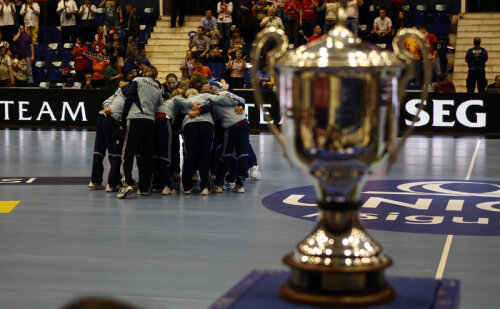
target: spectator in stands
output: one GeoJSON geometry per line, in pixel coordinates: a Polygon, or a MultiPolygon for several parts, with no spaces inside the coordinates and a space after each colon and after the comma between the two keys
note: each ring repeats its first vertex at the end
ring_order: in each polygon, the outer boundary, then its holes
{"type": "Polygon", "coordinates": [[[395,20],[398,16],[399,12],[400,12],[403,10],[403,6],[405,2],[405,0],[391,0],[391,9],[390,14],[391,20],[395,20]]]}
{"type": "Polygon", "coordinates": [[[222,37],[223,44],[226,45],[229,41],[232,21],[233,3],[225,0],[221,0],[217,5],[217,11],[218,15],[217,20],[217,26],[220,33],[222,37]]]}
{"type": "Polygon", "coordinates": [[[9,42],[3,40],[3,36],[1,32],[0,33],[0,48],[5,47],[8,49],[10,45],[9,42]]]}
{"type": "Polygon", "coordinates": [[[134,37],[130,36],[128,38],[128,42],[125,59],[125,62],[133,63],[136,58],[138,57],[139,53],[138,49],[137,42],[134,37]]]}
{"type": "Polygon", "coordinates": [[[177,17],[179,17],[178,22],[179,27],[183,27],[185,15],[185,6],[187,1],[171,0],[172,7],[171,20],[171,24],[170,28],[174,28],[176,27],[177,17]]]}
{"type": "Polygon", "coordinates": [[[190,79],[193,75],[195,69],[194,60],[196,59],[194,59],[192,51],[188,50],[186,53],[185,59],[182,60],[180,64],[180,70],[182,74],[182,79],[190,79]]]}
{"type": "Polygon", "coordinates": [[[317,24],[314,28],[314,32],[312,36],[308,37],[308,42],[312,42],[319,39],[323,37],[322,30],[320,26],[318,25],[317,24]]]}
{"type": "Polygon", "coordinates": [[[48,0],[34,0],[32,1],[38,4],[40,8],[39,21],[39,26],[47,26],[49,23],[48,13],[49,11],[48,4],[48,0]]]}
{"type": "Polygon", "coordinates": [[[194,44],[195,44],[196,50],[193,54],[195,58],[204,58],[206,54],[207,55],[210,50],[210,39],[206,36],[203,28],[202,27],[198,27],[197,29],[197,33],[193,40],[194,44]]]}
{"type": "Polygon", "coordinates": [[[146,65],[141,59],[135,61],[136,75],[138,77],[142,77],[145,70],[147,66],[146,65]]]}
{"type": "Polygon", "coordinates": [[[399,12],[396,18],[393,23],[393,28],[395,32],[396,33],[400,31],[401,29],[406,28],[410,28],[411,26],[411,24],[409,20],[405,15],[404,11],[399,11],[399,12]]]}
{"type": "Polygon", "coordinates": [[[283,21],[284,17],[284,12],[283,8],[284,6],[285,0],[275,0],[274,7],[275,7],[277,11],[276,12],[276,16],[280,17],[283,21]]]}
{"type": "Polygon", "coordinates": [[[104,55],[100,53],[96,57],[92,57],[85,54],[83,55],[86,57],[92,62],[92,69],[93,73],[92,78],[92,86],[95,90],[95,88],[101,89],[100,88],[104,87],[105,83],[105,70],[109,63],[104,57],[104,55]]]}
{"type": "Polygon", "coordinates": [[[200,25],[202,27],[206,30],[209,29],[210,31],[216,29],[217,29],[217,19],[213,16],[212,15],[212,11],[210,10],[206,10],[205,15],[201,20],[200,25]]]}
{"type": "Polygon", "coordinates": [[[76,43],[76,18],[75,16],[78,12],[78,8],[76,2],[73,0],[61,0],[58,5],[56,12],[60,15],[61,33],[61,39],[62,43],[76,43]]]}
{"type": "Polygon", "coordinates": [[[375,18],[373,25],[373,31],[368,35],[369,40],[373,43],[382,43],[389,44],[392,40],[392,23],[391,18],[387,17],[387,13],[385,9],[379,9],[379,17],[375,18]]]}
{"type": "Polygon", "coordinates": [[[10,0],[5,0],[0,3],[0,31],[7,42],[12,43],[13,36],[14,32],[14,27],[15,15],[16,11],[14,3],[10,0]]]}
{"type": "Polygon", "coordinates": [[[239,88],[244,88],[244,71],[246,67],[246,63],[243,58],[243,52],[240,50],[236,50],[235,55],[234,61],[230,55],[229,60],[225,67],[230,71],[230,77],[229,84],[232,89],[239,88]]]}
{"type": "Polygon", "coordinates": [[[252,0],[236,0],[234,6],[233,23],[243,34],[244,39],[248,42],[252,42],[254,38],[255,22],[255,18],[254,18],[252,9],[253,7],[252,0]]]}
{"type": "Polygon", "coordinates": [[[106,54],[106,47],[108,43],[107,40],[106,36],[104,32],[104,28],[101,24],[97,29],[98,29],[97,33],[94,38],[92,45],[92,51],[98,53],[106,54]]]}
{"type": "Polygon", "coordinates": [[[300,19],[302,15],[302,5],[301,1],[295,0],[287,0],[284,5],[284,14],[285,18],[284,23],[285,30],[289,40],[290,44],[298,44],[298,24],[300,19]]]}
{"type": "Polygon", "coordinates": [[[96,33],[96,21],[95,21],[97,10],[96,6],[92,4],[90,0],[85,0],[85,2],[80,8],[78,12],[81,18],[81,35],[84,39],[83,43],[84,42],[92,42],[94,37],[96,33]]]}
{"type": "Polygon", "coordinates": [[[134,38],[134,40],[137,40],[139,36],[140,28],[140,22],[135,9],[133,7],[130,3],[125,6],[126,10],[129,15],[127,26],[128,34],[134,38]]]}
{"type": "Polygon", "coordinates": [[[496,75],[495,78],[495,82],[487,86],[487,92],[500,93],[500,75],[496,75]]]}
{"type": "Polygon", "coordinates": [[[106,31],[122,23],[123,23],[123,14],[122,9],[118,0],[103,0],[99,5],[99,7],[105,7],[105,19],[106,31]]]}
{"type": "Polygon", "coordinates": [[[1,47],[0,50],[0,87],[10,87],[10,86],[15,84],[15,80],[13,75],[13,71],[11,58],[7,55],[7,50],[9,50],[5,47],[1,47]]]}
{"type": "Polygon", "coordinates": [[[348,18],[347,18],[346,22],[346,26],[353,34],[356,38],[358,36],[359,26],[359,6],[363,5],[364,4],[363,0],[347,0],[347,10],[346,8],[348,18]]]}
{"type": "Polygon", "coordinates": [[[438,76],[438,78],[439,82],[434,85],[434,92],[455,93],[456,91],[453,82],[448,79],[448,74],[444,73],[438,76]]]}
{"type": "Polygon", "coordinates": [[[151,66],[151,62],[149,61],[147,57],[147,53],[145,49],[144,48],[140,48],[139,50],[139,54],[137,59],[145,64],[145,66],[151,66]]]}
{"type": "MultiPolygon", "coordinates": [[[[117,63],[120,67],[124,65],[124,59],[126,52],[125,47],[124,49],[123,45],[119,39],[119,35],[115,32],[112,36],[112,42],[108,45],[107,49],[108,53],[109,56],[113,56],[117,58],[117,63]]],[[[118,87],[114,88],[115,89],[118,87]]]]}
{"type": "Polygon", "coordinates": [[[243,37],[241,37],[240,32],[237,28],[233,33],[232,37],[229,44],[229,48],[227,54],[233,57],[233,59],[235,55],[234,55],[237,50],[243,51],[245,44],[243,37]]]}
{"type": "Polygon", "coordinates": [[[218,29],[214,29],[211,31],[210,38],[210,49],[218,48],[222,49],[223,47],[221,35],[218,29]]]}
{"type": "Polygon", "coordinates": [[[34,48],[32,39],[30,35],[25,32],[25,26],[21,25],[18,28],[18,33],[14,36],[13,40],[15,44],[17,51],[22,51],[25,56],[27,64],[28,69],[27,73],[28,77],[27,81],[31,83],[32,81],[33,83],[32,64],[34,61],[34,48]]]}
{"type": "Polygon", "coordinates": [[[326,11],[325,12],[325,21],[323,29],[325,34],[336,25],[337,21],[337,12],[339,5],[336,1],[337,0],[327,0],[327,1],[323,3],[322,10],[326,11]]]}
{"type": "Polygon", "coordinates": [[[428,43],[430,47],[430,54],[432,59],[433,71],[436,76],[438,76],[441,74],[441,70],[439,52],[437,48],[438,39],[437,39],[436,35],[428,32],[426,27],[421,25],[420,30],[425,36],[428,43]]]}
{"type": "Polygon", "coordinates": [[[302,17],[299,21],[299,25],[302,26],[302,29],[307,37],[311,36],[313,34],[314,28],[317,24],[317,17],[318,19],[317,12],[318,4],[317,0],[302,0],[302,17]]]}
{"type": "Polygon", "coordinates": [[[272,90],[275,84],[273,76],[269,74],[268,70],[269,68],[267,64],[264,64],[261,69],[257,73],[257,75],[259,79],[259,84],[261,89],[264,90],[272,90]]]}
{"type": "Polygon", "coordinates": [[[466,81],[467,93],[473,93],[477,83],[478,92],[484,92],[487,84],[487,81],[485,75],[485,65],[488,59],[488,54],[486,50],[480,46],[481,40],[478,36],[473,39],[474,47],[468,50],[465,57],[465,61],[468,65],[468,75],[466,81]]]}
{"type": "Polygon", "coordinates": [[[257,22],[259,24],[261,23],[262,19],[268,16],[268,11],[270,7],[268,5],[266,1],[267,0],[258,0],[254,5],[252,9],[253,12],[257,22]]]}
{"type": "Polygon", "coordinates": [[[22,5],[20,15],[24,17],[25,30],[32,38],[34,44],[38,44],[39,20],[40,10],[40,6],[32,0],[26,0],[26,3],[22,5]]]}
{"type": "Polygon", "coordinates": [[[28,66],[23,52],[21,51],[17,51],[14,53],[13,68],[13,73],[15,80],[15,86],[18,87],[25,87],[27,84],[27,77],[28,66]]]}
{"type": "Polygon", "coordinates": [[[267,16],[261,20],[260,27],[261,29],[269,27],[274,27],[278,29],[284,29],[284,26],[282,21],[280,17],[276,16],[276,9],[275,7],[271,7],[268,11],[268,16],[267,16]]]}
{"type": "Polygon", "coordinates": [[[118,65],[118,60],[116,56],[111,55],[110,58],[110,64],[106,67],[105,72],[105,85],[102,89],[111,90],[115,90],[118,88],[120,80],[124,77],[123,76],[118,65]]]}
{"type": "Polygon", "coordinates": [[[208,60],[212,62],[218,62],[216,63],[223,62],[225,57],[223,50],[218,47],[216,47],[211,49],[208,58],[208,60]]]}
{"type": "Polygon", "coordinates": [[[82,83],[82,89],[94,90],[93,84],[92,73],[89,73],[89,72],[85,74],[85,81],[86,82],[82,83]]]}
{"type": "Polygon", "coordinates": [[[74,62],[74,67],[76,74],[75,79],[83,85],[85,84],[85,76],[88,69],[88,63],[87,59],[83,55],[84,52],[89,52],[88,47],[81,42],[85,39],[82,36],[76,39],[76,43],[72,51],[73,58],[74,62]]]}
{"type": "Polygon", "coordinates": [[[202,62],[200,59],[196,59],[194,62],[195,66],[195,72],[194,70],[193,74],[199,73],[203,75],[206,79],[212,78],[212,72],[209,67],[205,66],[203,66],[202,62]]]}

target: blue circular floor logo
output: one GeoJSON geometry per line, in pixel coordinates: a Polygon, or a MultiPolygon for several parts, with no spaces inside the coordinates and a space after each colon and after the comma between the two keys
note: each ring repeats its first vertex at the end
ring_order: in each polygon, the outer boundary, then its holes
{"type": "MultiPolygon", "coordinates": [[[[469,235],[500,236],[500,182],[480,181],[431,180],[386,180],[382,181],[370,181],[365,185],[361,198],[362,203],[361,218],[367,228],[382,230],[419,233],[469,235]]],[[[264,198],[262,202],[265,207],[273,211],[286,215],[306,220],[315,221],[319,215],[316,205],[316,196],[312,186],[305,186],[276,192],[264,198]]]]}

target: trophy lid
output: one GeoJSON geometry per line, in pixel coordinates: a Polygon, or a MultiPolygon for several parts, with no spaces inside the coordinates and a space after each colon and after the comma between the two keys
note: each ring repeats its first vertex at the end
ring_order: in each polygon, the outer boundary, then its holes
{"type": "Polygon", "coordinates": [[[330,30],[324,37],[308,44],[287,52],[276,62],[276,66],[280,68],[332,68],[338,67],[345,68],[393,67],[399,67],[404,66],[404,62],[395,56],[393,52],[381,49],[375,45],[363,42],[360,38],[354,37],[352,33],[342,25],[337,25],[334,29],[330,30]]]}

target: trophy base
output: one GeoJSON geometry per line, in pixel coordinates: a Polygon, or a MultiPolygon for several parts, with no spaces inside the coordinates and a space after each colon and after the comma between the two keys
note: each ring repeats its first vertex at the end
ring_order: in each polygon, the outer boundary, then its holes
{"type": "Polygon", "coordinates": [[[390,259],[384,264],[371,267],[362,267],[358,272],[352,267],[331,267],[308,265],[304,265],[297,263],[289,255],[284,258],[285,264],[291,266],[291,278],[280,288],[280,296],[285,299],[293,302],[302,303],[319,306],[338,306],[349,307],[377,305],[392,301],[395,297],[394,289],[385,280],[384,273],[384,269],[393,263],[390,259]]]}

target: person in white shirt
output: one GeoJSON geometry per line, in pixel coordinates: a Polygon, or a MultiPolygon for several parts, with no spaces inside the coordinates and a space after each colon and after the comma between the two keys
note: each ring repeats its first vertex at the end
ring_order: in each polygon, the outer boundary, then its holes
{"type": "Polygon", "coordinates": [[[20,15],[24,17],[25,32],[31,36],[34,44],[38,44],[39,20],[40,11],[40,7],[38,3],[33,2],[33,0],[26,0],[26,3],[22,5],[20,15]]]}
{"type": "Polygon", "coordinates": [[[352,32],[355,37],[357,37],[359,28],[359,6],[363,5],[364,4],[363,0],[348,0],[346,9],[348,18],[347,17],[346,26],[352,32]]]}
{"type": "Polygon", "coordinates": [[[276,16],[277,9],[275,7],[271,7],[268,11],[268,16],[263,18],[260,24],[261,29],[269,27],[274,27],[278,29],[284,29],[284,26],[282,21],[281,18],[276,16]]]}
{"type": "Polygon", "coordinates": [[[388,16],[387,18],[387,13],[385,9],[380,9],[379,13],[379,17],[375,18],[374,23],[374,27],[368,38],[373,43],[384,43],[389,44],[392,40],[392,22],[388,16]]]}
{"type": "Polygon", "coordinates": [[[61,39],[62,43],[76,43],[76,19],[75,14],[78,13],[78,8],[76,2],[73,0],[63,0],[59,2],[56,12],[60,16],[61,30],[61,39]]]}
{"type": "Polygon", "coordinates": [[[97,9],[95,5],[91,4],[91,0],[85,0],[85,2],[79,9],[78,13],[81,17],[82,27],[81,34],[84,38],[85,42],[92,42],[94,37],[96,33],[96,23],[95,18],[97,9]]]}
{"type": "Polygon", "coordinates": [[[7,0],[3,0],[5,1],[0,1],[0,32],[2,33],[3,37],[7,42],[12,43],[14,31],[14,21],[16,10],[13,1],[7,0]]]}
{"type": "Polygon", "coordinates": [[[217,4],[217,15],[218,13],[217,22],[218,29],[222,37],[224,46],[229,42],[231,34],[230,35],[232,20],[233,3],[225,0],[223,0],[217,4]]]}

